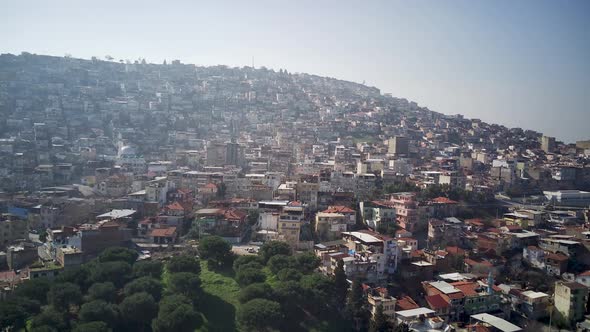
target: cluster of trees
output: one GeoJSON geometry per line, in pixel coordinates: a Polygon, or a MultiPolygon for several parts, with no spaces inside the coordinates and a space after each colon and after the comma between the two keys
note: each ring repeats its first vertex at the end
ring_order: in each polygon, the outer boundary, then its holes
{"type": "Polygon", "coordinates": [[[495,197],[479,193],[465,190],[461,188],[455,187],[450,186],[446,184],[441,185],[432,185],[418,192],[418,197],[423,200],[433,199],[437,197],[446,197],[453,200],[459,201],[463,201],[471,203],[483,203],[492,201],[495,197]]]}
{"type": "Polygon", "coordinates": [[[238,298],[240,304],[237,314],[237,320],[243,330],[262,331],[278,330],[283,331],[298,331],[308,329],[310,326],[302,326],[302,322],[326,322],[338,330],[345,331],[359,330],[384,331],[394,330],[394,326],[390,325],[381,307],[381,316],[377,316],[383,322],[369,324],[371,316],[360,281],[353,282],[352,287],[346,277],[341,261],[334,276],[328,277],[316,271],[322,262],[311,252],[295,254],[285,242],[269,241],[264,244],[257,255],[237,257],[233,264],[236,280],[241,288],[238,298]]]}
{"type": "Polygon", "coordinates": [[[301,330],[300,323],[305,320],[308,314],[318,315],[328,313],[338,306],[333,299],[334,289],[333,280],[314,271],[319,267],[320,261],[312,252],[293,255],[290,246],[283,242],[271,241],[264,244],[257,255],[239,257],[232,263],[236,281],[242,287],[238,298],[241,304],[237,314],[237,320],[243,329],[261,331],[277,329],[282,331],[301,330]]]}
{"type": "Polygon", "coordinates": [[[0,306],[0,329],[17,329],[25,328],[34,331],[193,331],[202,324],[202,315],[196,310],[201,290],[200,271],[200,262],[195,256],[185,255],[174,257],[165,265],[159,261],[136,261],[138,256],[137,252],[124,248],[114,247],[105,250],[98,258],[77,268],[67,269],[52,281],[42,278],[27,281],[20,285],[0,306]]]}

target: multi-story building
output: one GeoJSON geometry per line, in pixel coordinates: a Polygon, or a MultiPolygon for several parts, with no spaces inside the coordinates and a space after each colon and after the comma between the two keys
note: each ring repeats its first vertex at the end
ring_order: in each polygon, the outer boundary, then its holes
{"type": "Polygon", "coordinates": [[[588,294],[588,288],[580,283],[574,282],[565,282],[559,281],[555,283],[554,300],[555,309],[569,322],[576,322],[584,319],[584,315],[586,310],[586,305],[588,294]]]}
{"type": "Polygon", "coordinates": [[[9,214],[2,214],[0,217],[0,248],[4,248],[14,242],[18,240],[23,240],[28,239],[28,220],[19,218],[16,216],[9,214]]]}
{"type": "Polygon", "coordinates": [[[388,140],[388,153],[396,156],[403,155],[407,155],[409,151],[409,141],[407,137],[401,136],[396,136],[388,140]]]}
{"type": "Polygon", "coordinates": [[[343,232],[342,237],[348,250],[349,257],[345,260],[345,272],[349,278],[359,277],[364,278],[370,281],[383,280],[396,271],[399,259],[399,252],[396,239],[380,235],[379,233],[367,230],[361,231],[343,232]]]}
{"type": "Polygon", "coordinates": [[[549,153],[550,153],[554,152],[555,148],[555,137],[543,136],[542,135],[541,142],[541,148],[544,152],[549,153]]]}
{"type": "Polygon", "coordinates": [[[388,290],[385,288],[382,287],[374,289],[369,289],[367,297],[367,301],[369,305],[369,311],[374,319],[376,313],[378,305],[381,305],[383,309],[383,313],[391,320],[393,320],[395,316],[396,298],[390,296],[388,290]]]}
{"type": "Polygon", "coordinates": [[[293,202],[288,205],[283,207],[278,220],[278,239],[286,242],[294,248],[298,249],[302,225],[304,224],[305,210],[304,206],[298,203],[293,202]]]}
{"type": "Polygon", "coordinates": [[[396,216],[396,221],[400,226],[408,231],[413,232],[420,229],[422,225],[420,225],[420,219],[415,198],[416,197],[414,193],[397,193],[391,195],[390,202],[392,202],[395,210],[396,216]]]}
{"type": "Polygon", "coordinates": [[[341,237],[341,233],[347,230],[347,222],[344,215],[339,213],[335,213],[317,212],[315,219],[315,230],[320,239],[325,240],[333,240],[341,237]]]}
{"type": "Polygon", "coordinates": [[[396,222],[396,211],[395,206],[392,202],[388,201],[371,201],[369,202],[360,202],[360,207],[361,217],[364,224],[371,228],[375,230],[381,226],[396,222]]]}

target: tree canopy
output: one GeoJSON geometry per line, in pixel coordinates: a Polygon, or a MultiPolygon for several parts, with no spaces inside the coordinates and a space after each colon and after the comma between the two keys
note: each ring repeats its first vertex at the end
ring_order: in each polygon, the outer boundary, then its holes
{"type": "Polygon", "coordinates": [[[71,283],[65,282],[67,283],[57,283],[52,286],[47,294],[48,303],[58,310],[67,311],[70,305],[75,305],[81,303],[82,299],[82,294],[78,285],[71,283]]]}
{"type": "Polygon", "coordinates": [[[186,255],[175,256],[171,258],[167,264],[167,268],[169,272],[173,273],[180,272],[189,272],[197,274],[201,272],[200,260],[196,257],[185,254],[186,255]]]}
{"type": "Polygon", "coordinates": [[[198,247],[199,253],[202,258],[207,260],[210,267],[215,268],[225,266],[229,266],[232,264],[234,256],[230,244],[219,236],[207,236],[201,240],[198,247]]]}
{"type": "Polygon", "coordinates": [[[157,304],[152,296],[144,291],[140,293],[137,293],[125,298],[119,306],[120,313],[123,320],[133,327],[141,330],[145,329],[145,327],[150,325],[152,319],[156,316],[157,310],[157,304]]]}
{"type": "Polygon", "coordinates": [[[259,255],[263,258],[264,262],[268,262],[271,257],[278,255],[291,255],[292,251],[290,246],[287,243],[279,241],[268,241],[263,244],[259,251],[259,255]]]}
{"type": "Polygon", "coordinates": [[[246,330],[259,331],[264,331],[278,327],[278,325],[283,318],[283,314],[279,303],[264,299],[254,299],[242,305],[238,313],[238,320],[242,326],[246,327],[246,330]]]}
{"type": "Polygon", "coordinates": [[[109,247],[102,252],[99,256],[99,261],[103,263],[106,262],[110,262],[121,261],[125,262],[129,264],[133,264],[137,259],[139,255],[136,251],[129,249],[121,247],[109,247]]]}

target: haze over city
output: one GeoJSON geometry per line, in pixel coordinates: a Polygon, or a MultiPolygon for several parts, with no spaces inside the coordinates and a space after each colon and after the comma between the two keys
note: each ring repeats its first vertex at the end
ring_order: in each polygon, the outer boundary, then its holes
{"type": "Polygon", "coordinates": [[[65,332],[449,332],[590,331],[590,138],[588,128],[590,36],[589,1],[466,1],[462,0],[386,1],[125,1],[22,1],[3,4],[0,16],[0,331],[65,332]]]}
{"type": "Polygon", "coordinates": [[[96,2],[47,1],[15,1],[4,4],[0,16],[0,38],[3,52],[19,53],[23,51],[40,54],[65,55],[86,58],[110,55],[117,59],[145,58],[150,62],[179,59],[186,63],[209,65],[250,66],[254,58],[254,65],[333,77],[367,84],[445,114],[459,114],[493,123],[536,130],[568,142],[588,138],[587,125],[589,119],[590,53],[590,4],[586,1],[389,1],[352,2],[332,1],[256,1],[250,2],[228,1],[201,2],[187,1],[160,2],[156,1],[107,1],[96,2]]]}

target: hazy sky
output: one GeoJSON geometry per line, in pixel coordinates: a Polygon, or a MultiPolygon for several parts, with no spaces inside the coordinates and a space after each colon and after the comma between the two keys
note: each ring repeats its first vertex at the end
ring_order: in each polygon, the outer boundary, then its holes
{"type": "Polygon", "coordinates": [[[250,65],[254,56],[255,65],[334,77],[368,84],[399,97],[405,97],[433,110],[448,114],[458,113],[496,123],[536,130],[566,141],[590,138],[590,1],[544,0],[355,1],[254,1],[149,1],[101,0],[3,1],[0,12],[0,52],[63,55],[67,53],[84,58],[111,55],[117,59],[146,58],[150,63],[174,59],[202,65],[226,64],[232,66],[250,65]]]}

